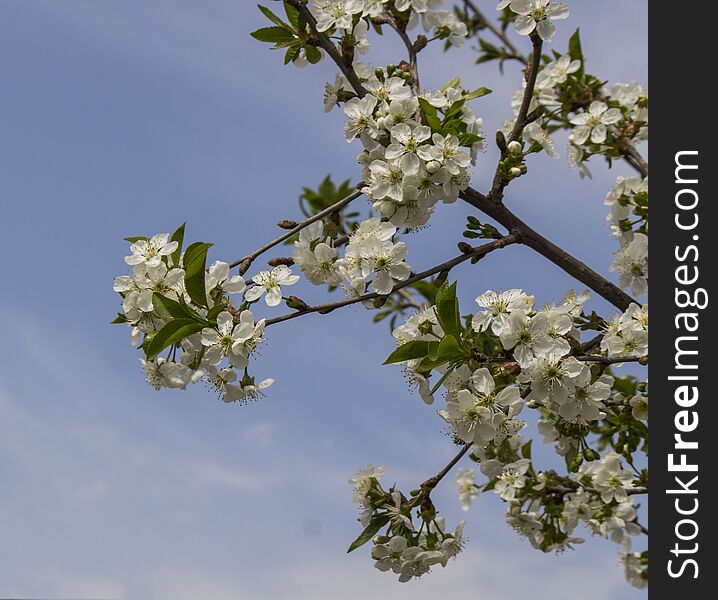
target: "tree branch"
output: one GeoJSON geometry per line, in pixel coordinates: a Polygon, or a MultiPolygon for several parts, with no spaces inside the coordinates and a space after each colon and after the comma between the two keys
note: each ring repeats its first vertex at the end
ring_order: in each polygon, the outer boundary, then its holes
{"type": "Polygon", "coordinates": [[[360,98],[366,94],[366,91],[352,66],[346,64],[337,48],[331,40],[325,33],[317,31],[317,22],[313,15],[302,0],[286,0],[289,5],[293,6],[306,21],[317,39],[318,45],[325,50],[341,71],[360,98]]]}
{"type": "MultiPolygon", "coordinates": [[[[475,248],[471,252],[465,253],[411,277],[395,285],[391,290],[390,294],[398,291],[416,282],[443,271],[447,271],[468,260],[476,260],[495,250],[517,242],[517,236],[510,234],[502,238],[475,248]]],[[[311,313],[317,313],[326,314],[336,309],[362,302],[387,297],[374,292],[355,297],[348,298],[339,301],[312,306],[271,319],[266,320],[265,325],[267,326],[290,320],[311,313]]]]}
{"type": "Polygon", "coordinates": [[[498,38],[509,51],[508,58],[514,59],[519,61],[526,65],[528,61],[524,55],[519,51],[504,32],[494,25],[492,21],[488,19],[472,0],[464,0],[464,4],[473,11],[477,19],[498,38]]]}
{"type": "MultiPolygon", "coordinates": [[[[243,274],[247,270],[253,261],[260,255],[281,243],[290,238],[311,224],[333,213],[338,211],[364,193],[358,190],[340,200],[334,204],[299,223],[293,228],[249,254],[230,263],[231,268],[242,265],[241,269],[243,274]]],[[[360,182],[356,187],[363,187],[363,182],[360,182]]]]}
{"type": "Polygon", "coordinates": [[[639,304],[622,290],[591,269],[586,265],[534,230],[515,215],[501,202],[497,202],[470,187],[461,193],[462,199],[489,216],[508,230],[518,234],[519,242],[530,247],[558,266],[570,275],[590,288],[622,311],[626,310],[631,303],[639,304]]]}
{"type": "Polygon", "coordinates": [[[527,117],[530,106],[532,100],[541,59],[542,41],[538,34],[534,33],[531,36],[533,48],[531,64],[527,66],[528,71],[525,90],[516,120],[507,140],[509,142],[519,139],[527,122],[527,117]]]}
{"type": "Polygon", "coordinates": [[[437,474],[423,482],[420,487],[425,490],[425,494],[427,494],[438,485],[438,484],[461,459],[469,450],[472,444],[465,444],[453,459],[437,474]]]}

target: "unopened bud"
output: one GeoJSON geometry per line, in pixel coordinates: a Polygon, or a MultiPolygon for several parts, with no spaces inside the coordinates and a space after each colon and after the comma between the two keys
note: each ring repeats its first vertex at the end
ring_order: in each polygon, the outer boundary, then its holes
{"type": "Polygon", "coordinates": [[[500,130],[496,132],[496,142],[497,146],[502,153],[506,152],[507,147],[506,142],[506,140],[504,134],[500,130]]]}
{"type": "Polygon", "coordinates": [[[386,126],[386,117],[380,117],[376,120],[377,126],[380,129],[384,129],[386,126]]]}
{"type": "Polygon", "coordinates": [[[304,301],[299,298],[295,296],[290,296],[286,298],[286,304],[289,308],[297,310],[305,310],[309,307],[304,301]]]}
{"type": "Polygon", "coordinates": [[[288,230],[293,229],[298,226],[298,223],[295,221],[287,219],[283,219],[285,220],[280,220],[277,224],[278,227],[288,230]]]}
{"type": "Polygon", "coordinates": [[[413,45],[414,47],[415,52],[418,52],[425,48],[428,42],[427,38],[425,35],[421,34],[419,35],[418,35],[413,45]]]}
{"type": "MultiPolygon", "coordinates": [[[[383,82],[385,79],[384,73],[383,69],[379,68],[375,68],[375,75],[379,81],[383,82]]],[[[393,65],[389,65],[387,68],[387,72],[390,72],[389,69],[391,66],[393,71],[393,65]]]]}
{"type": "Polygon", "coordinates": [[[510,177],[514,178],[519,177],[522,173],[521,174],[521,169],[517,167],[512,167],[509,171],[509,173],[510,177]]]}
{"type": "Polygon", "coordinates": [[[426,163],[426,169],[429,174],[433,174],[437,172],[440,168],[441,166],[439,162],[434,160],[432,160],[426,163]]]}
{"type": "Polygon", "coordinates": [[[583,452],[583,456],[585,460],[590,462],[593,461],[601,459],[599,453],[595,450],[591,448],[586,448],[583,452]]]}
{"type": "Polygon", "coordinates": [[[469,254],[473,252],[473,247],[469,244],[465,242],[460,242],[457,244],[458,248],[461,252],[465,254],[469,254]]]}
{"type": "Polygon", "coordinates": [[[245,259],[239,266],[239,273],[240,275],[244,275],[248,270],[251,266],[252,262],[252,259],[245,259]]]}
{"type": "Polygon", "coordinates": [[[373,304],[374,308],[381,308],[386,302],[388,298],[388,296],[379,296],[373,300],[373,304]]]}
{"type": "Polygon", "coordinates": [[[275,257],[267,261],[267,264],[272,267],[280,266],[281,265],[290,266],[294,264],[294,260],[289,257],[275,257]]]}
{"type": "Polygon", "coordinates": [[[515,140],[513,141],[512,141],[508,144],[507,148],[510,154],[515,155],[516,155],[520,154],[522,150],[522,146],[520,142],[519,142],[515,140]]]}

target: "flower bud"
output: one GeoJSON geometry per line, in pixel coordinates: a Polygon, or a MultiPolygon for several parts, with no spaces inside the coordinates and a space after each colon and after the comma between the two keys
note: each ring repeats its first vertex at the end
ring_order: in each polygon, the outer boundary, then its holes
{"type": "Polygon", "coordinates": [[[275,257],[267,261],[267,264],[272,267],[277,267],[275,266],[283,265],[290,266],[294,264],[294,260],[289,257],[275,257]]]}
{"type": "Polygon", "coordinates": [[[595,450],[591,448],[585,448],[583,452],[583,456],[585,460],[590,462],[593,461],[601,459],[599,453],[595,450]]]}
{"type": "Polygon", "coordinates": [[[508,144],[507,148],[510,154],[514,155],[518,155],[522,152],[522,147],[521,143],[515,140],[513,141],[512,141],[508,144]]]}
{"type": "Polygon", "coordinates": [[[513,178],[519,177],[522,173],[521,174],[521,169],[517,167],[512,167],[509,171],[509,176],[513,178]]]}
{"type": "Polygon", "coordinates": [[[297,222],[293,220],[283,219],[285,220],[280,220],[277,224],[277,226],[283,229],[290,230],[298,226],[297,222]]]}
{"type": "Polygon", "coordinates": [[[386,117],[380,117],[376,120],[378,128],[383,129],[386,127],[386,117]]]}
{"type": "Polygon", "coordinates": [[[302,311],[307,309],[308,305],[304,301],[299,298],[295,296],[289,296],[286,300],[286,304],[289,308],[302,311]]]}
{"type": "Polygon", "coordinates": [[[440,168],[441,166],[439,162],[434,160],[433,160],[426,163],[426,169],[429,174],[433,174],[437,172],[440,168]]]}

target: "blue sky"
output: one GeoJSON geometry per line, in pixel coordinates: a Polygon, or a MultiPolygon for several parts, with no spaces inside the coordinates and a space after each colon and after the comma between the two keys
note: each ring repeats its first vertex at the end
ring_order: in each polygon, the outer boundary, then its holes
{"type": "MultiPolygon", "coordinates": [[[[558,557],[539,555],[503,524],[503,505],[492,495],[480,498],[468,514],[461,513],[452,481],[437,491],[438,506],[451,524],[465,517],[470,541],[465,554],[447,568],[406,586],[373,569],[365,548],[347,556],[343,551],[359,531],[347,478],[367,463],[389,465],[388,479],[408,489],[440,469],[454,452],[434,411],[408,392],[399,369],[379,366],[393,346],[385,324],[370,326],[370,315],[355,307],[328,316],[300,318],[271,330],[255,373],[278,379],[268,398],[249,406],[226,406],[199,385],[185,392],[152,390],[145,384],[125,328],[107,325],[118,307],[111,277],[124,272],[125,236],[167,231],[186,220],[190,239],[215,242],[212,258],[236,259],[276,234],[276,220],[295,217],[300,186],[317,184],[327,173],[357,181],[356,146],[343,141],[341,114],[321,112],[322,85],[335,74],[329,62],[302,70],[282,66],[281,57],[247,35],[264,22],[252,3],[223,0],[92,1],[4,0],[0,5],[0,183],[2,194],[1,238],[5,244],[0,315],[6,341],[0,347],[0,596],[102,598],[361,598],[385,592],[395,598],[431,598],[444,589],[488,600],[504,600],[530,592],[536,600],[564,597],[585,583],[585,599],[629,599],[645,596],[624,584],[613,543],[590,539],[576,551],[558,557]]],[[[630,173],[623,164],[610,171],[597,162],[590,183],[569,172],[563,151],[559,160],[540,158],[529,163],[530,175],[512,185],[506,201],[524,219],[603,273],[615,248],[604,219],[603,197],[617,175],[630,173]]],[[[590,70],[610,80],[646,82],[646,0],[586,0],[572,3],[572,18],[560,24],[554,47],[564,49],[572,29],[580,25],[590,70]]],[[[527,249],[516,246],[460,269],[462,307],[487,288],[523,287],[545,302],[574,285],[562,272],[527,249]]],[[[456,73],[467,87],[489,86],[495,93],[473,104],[491,132],[510,114],[508,96],[520,83],[520,73],[510,65],[503,80],[492,65],[474,66],[471,51],[443,53],[430,49],[421,54],[422,84],[438,87],[456,73]]],[[[429,228],[409,240],[409,264],[420,269],[454,256],[467,209],[459,203],[442,207],[429,228]]],[[[479,160],[472,185],[485,190],[496,160],[491,148],[479,160]]],[[[399,48],[387,39],[375,44],[377,63],[398,61],[399,48]]],[[[301,287],[302,298],[320,299],[322,290],[301,287]]],[[[593,300],[596,310],[611,314],[604,301],[593,300]]],[[[554,459],[550,451],[539,454],[549,465],[554,459]]]]}

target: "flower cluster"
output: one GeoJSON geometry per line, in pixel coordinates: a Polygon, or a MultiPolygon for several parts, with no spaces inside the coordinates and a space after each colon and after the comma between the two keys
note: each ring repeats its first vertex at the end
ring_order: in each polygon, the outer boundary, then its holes
{"type": "Polygon", "coordinates": [[[470,178],[468,169],[483,146],[482,121],[466,103],[473,97],[456,82],[437,92],[428,91],[417,97],[408,82],[408,72],[378,69],[366,79],[365,86],[369,93],[362,98],[352,98],[343,106],[347,118],[345,133],[347,140],[360,139],[365,148],[358,158],[366,185],[363,190],[381,216],[400,228],[415,229],[427,224],[438,201],[453,202],[468,185],[470,178]]]}
{"type": "Polygon", "coordinates": [[[615,315],[607,325],[604,337],[601,341],[601,349],[605,351],[608,356],[620,356],[631,355],[642,357],[648,354],[648,305],[640,306],[634,303],[622,314],[615,315]]]}
{"type": "Polygon", "coordinates": [[[310,282],[318,284],[338,285],[343,281],[347,282],[346,289],[350,295],[363,295],[367,290],[368,284],[376,293],[384,295],[389,294],[397,283],[406,280],[412,271],[405,261],[408,249],[405,243],[392,241],[397,231],[395,226],[378,218],[370,218],[361,222],[348,238],[343,256],[340,256],[332,238],[324,235],[322,222],[317,222],[302,231],[295,244],[293,259],[310,282]]]}
{"type": "Polygon", "coordinates": [[[270,277],[260,272],[251,288],[240,275],[231,275],[229,263],[217,261],[204,268],[207,246],[200,250],[195,243],[183,252],[181,246],[184,230],[182,226],[170,239],[169,234],[158,234],[150,238],[129,238],[131,254],[124,259],[132,268],[131,274],[114,278],[113,288],[122,298],[122,311],[114,322],[125,323],[131,327],[131,340],[134,346],[142,339],[140,346],[145,354],[141,361],[149,385],[158,390],[164,387],[184,389],[190,384],[204,381],[227,402],[245,402],[262,395],[262,391],[274,382],[270,378],[257,383],[247,370],[250,357],[264,340],[264,320],[256,321],[248,308],[247,300],[256,300],[266,291],[268,304],[272,305],[278,293],[278,282],[287,283],[287,278],[275,273],[270,277]],[[245,308],[238,308],[229,297],[245,292],[245,308]],[[166,348],[168,356],[158,356],[166,348]]]}
{"type": "Polygon", "coordinates": [[[641,533],[641,528],[637,521],[637,510],[630,494],[639,490],[634,484],[634,474],[622,466],[620,456],[614,453],[608,453],[600,460],[588,463],[572,478],[559,477],[555,472],[535,472],[528,459],[522,459],[504,467],[497,477],[494,489],[509,505],[507,512],[507,521],[520,535],[527,538],[532,546],[545,552],[562,550],[584,540],[572,536],[580,523],[591,533],[619,544],[630,545],[630,537],[641,533]]]}
{"type": "Polygon", "coordinates": [[[409,499],[393,487],[385,492],[378,480],[385,472],[385,468],[368,467],[361,470],[348,482],[354,487],[354,500],[363,510],[359,519],[365,530],[350,547],[351,551],[372,539],[371,557],[375,560],[375,567],[381,571],[390,571],[397,574],[399,582],[405,582],[428,573],[434,565],[444,566],[462,550],[464,542],[463,536],[464,522],[459,523],[453,532],[447,530],[443,517],[438,516],[426,489],[413,490],[409,499]],[[420,528],[416,528],[414,517],[421,521],[420,528]],[[385,528],[385,533],[378,534],[385,528]]]}

